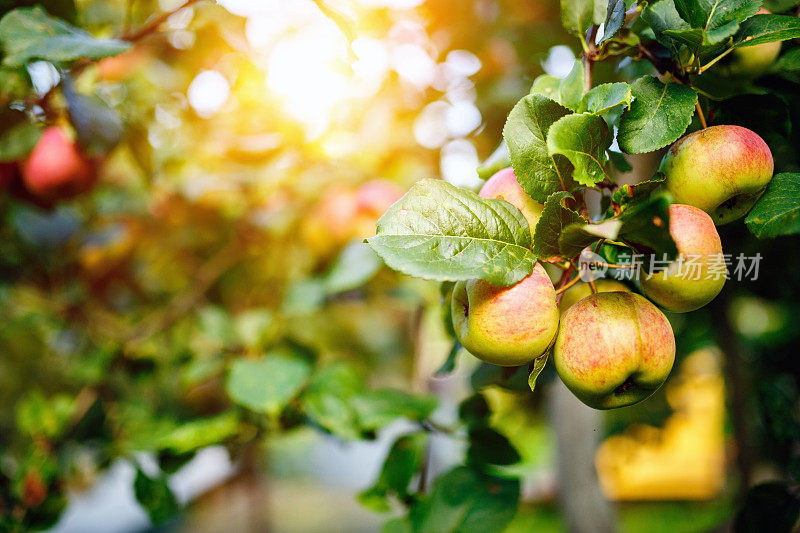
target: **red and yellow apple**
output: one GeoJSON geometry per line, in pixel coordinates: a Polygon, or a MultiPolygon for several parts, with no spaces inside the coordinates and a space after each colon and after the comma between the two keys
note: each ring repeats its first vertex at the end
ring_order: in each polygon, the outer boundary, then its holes
{"type": "Polygon", "coordinates": [[[555,290],[543,267],[538,263],[530,275],[511,287],[497,287],[483,280],[460,281],[455,285],[452,297],[452,316],[455,333],[462,345],[472,354],[485,362],[501,366],[517,366],[526,364],[542,354],[551,346],[557,331],[559,319],[555,290]]]}
{"type": "Polygon", "coordinates": [[[749,129],[733,125],[720,125],[706,128],[683,137],[670,148],[660,166],[666,177],[664,186],[672,195],[676,203],[694,206],[708,213],[717,225],[728,223],[746,214],[760,197],[772,178],[774,167],[771,151],[761,137],[749,129]]]}
{"type": "Polygon", "coordinates": [[[89,190],[95,183],[97,175],[96,163],[83,153],[62,127],[52,125],[44,131],[30,154],[21,165],[22,180],[27,190],[34,196],[45,199],[54,199],[70,197],[89,190]]]}
{"type": "Polygon", "coordinates": [[[502,199],[507,201],[520,210],[528,222],[531,232],[533,232],[540,217],[543,209],[543,204],[534,200],[526,193],[520,185],[511,167],[508,167],[498,172],[488,179],[479,192],[480,197],[488,199],[502,199]]]}
{"type": "Polygon", "coordinates": [[[698,208],[681,204],[672,204],[669,209],[669,230],[678,250],[678,257],[665,268],[642,278],[641,283],[643,291],[648,298],[667,310],[675,312],[689,312],[700,308],[712,301],[722,289],[725,283],[725,264],[720,237],[710,216],[698,208]]]}
{"type": "Polygon", "coordinates": [[[608,409],[622,407],[643,401],[662,385],[670,373],[675,358],[675,341],[671,325],[662,312],[642,296],[627,292],[605,292],[591,295],[572,305],[562,316],[553,352],[555,367],[564,384],[585,404],[596,409],[608,409]]]}

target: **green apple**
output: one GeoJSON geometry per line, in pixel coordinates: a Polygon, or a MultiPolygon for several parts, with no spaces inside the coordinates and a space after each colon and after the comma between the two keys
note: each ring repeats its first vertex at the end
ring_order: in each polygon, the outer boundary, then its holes
{"type": "Polygon", "coordinates": [[[480,197],[488,199],[502,199],[507,201],[513,205],[522,212],[522,213],[528,221],[532,234],[541,215],[543,208],[543,204],[532,199],[523,189],[520,185],[511,167],[508,167],[498,172],[488,179],[479,192],[480,197]]]}
{"type": "Polygon", "coordinates": [[[759,198],[772,178],[774,167],[772,155],[768,146],[759,135],[749,129],[732,125],[720,125],[706,128],[688,135],[677,141],[669,150],[662,161],[661,169],[666,176],[664,187],[672,194],[675,203],[690,205],[701,209],[709,214],[717,225],[728,223],[746,214],[759,198]]]}
{"type": "Polygon", "coordinates": [[[681,204],[671,204],[669,210],[669,230],[678,250],[678,257],[666,267],[640,279],[645,296],[667,310],[675,312],[689,312],[700,308],[712,301],[722,289],[725,283],[724,271],[725,264],[720,237],[710,216],[698,208],[681,204]]]}
{"type": "Polygon", "coordinates": [[[675,355],[675,338],[669,322],[661,311],[641,295],[627,292],[605,292],[588,296],[571,306],[562,316],[553,352],[555,367],[564,384],[585,404],[596,409],[610,409],[635,404],[647,398],[661,386],[671,371],[675,355]]]}
{"type": "Polygon", "coordinates": [[[452,316],[455,333],[462,345],[476,357],[488,363],[503,366],[518,366],[528,363],[543,353],[551,346],[557,331],[559,319],[555,290],[543,267],[538,262],[532,273],[520,282],[510,287],[497,287],[483,280],[460,281],[455,285],[452,298],[452,316]]]}
{"type": "MultiPolygon", "coordinates": [[[[751,46],[737,47],[731,55],[732,59],[727,66],[731,75],[740,77],[753,78],[759,77],[768,71],[771,66],[776,62],[781,50],[781,41],[775,41],[751,46]]],[[[757,14],[772,14],[769,10],[762,8],[757,14]]]]}

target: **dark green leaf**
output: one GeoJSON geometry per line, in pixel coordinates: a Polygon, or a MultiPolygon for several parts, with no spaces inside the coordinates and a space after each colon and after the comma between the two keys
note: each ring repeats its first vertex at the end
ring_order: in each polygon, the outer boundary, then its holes
{"type": "Polygon", "coordinates": [[[106,154],[121,141],[124,133],[122,121],[118,113],[98,97],[82,95],[75,92],[71,79],[65,76],[63,82],[63,93],[68,105],[70,120],[75,129],[79,143],[89,155],[99,155],[106,154]]]}
{"type": "Polygon", "coordinates": [[[760,44],[791,39],[800,37],[800,19],[794,16],[776,15],[765,15],[756,15],[744,22],[741,27],[735,38],[735,46],[740,47],[754,46],[760,44]]]}
{"type": "Polygon", "coordinates": [[[581,185],[592,186],[608,177],[605,171],[606,151],[612,141],[606,122],[599,116],[589,113],[582,113],[565,116],[554,123],[550,128],[547,135],[547,145],[551,157],[560,154],[566,157],[572,164],[574,168],[573,179],[581,185]]]}
{"type": "Polygon", "coordinates": [[[680,17],[673,0],[661,0],[654,3],[649,3],[645,9],[641,12],[641,19],[650,26],[654,33],[657,40],[664,46],[671,51],[673,55],[677,55],[680,45],[679,43],[665,33],[669,31],[682,31],[691,29],[688,23],[680,17]]]}
{"type": "Polygon", "coordinates": [[[449,375],[454,371],[456,364],[456,358],[462,346],[460,342],[456,339],[453,344],[444,363],[437,369],[434,375],[436,377],[443,377],[449,375]]]}
{"type": "Polygon", "coordinates": [[[750,212],[745,220],[748,229],[758,238],[769,238],[784,235],[800,233],[800,185],[800,174],[794,173],[785,173],[774,176],[766,192],[750,212]]]}
{"type": "Polygon", "coordinates": [[[258,412],[266,413],[276,417],[289,401],[299,392],[311,373],[311,366],[306,360],[288,351],[276,351],[256,360],[240,359],[233,362],[226,384],[226,390],[235,402],[258,412]]]}
{"type": "Polygon", "coordinates": [[[426,179],[416,183],[405,196],[391,207],[379,220],[377,236],[366,240],[390,267],[410,275],[431,279],[452,281],[480,278],[498,286],[511,286],[531,273],[536,259],[530,250],[531,238],[529,226],[520,211],[504,200],[486,200],[469,191],[464,190],[439,180],[426,179]]]}
{"type": "Polygon", "coordinates": [[[458,414],[461,421],[468,425],[485,425],[491,413],[488,403],[483,395],[479,393],[475,393],[464,400],[460,403],[458,414]]]}
{"type": "Polygon", "coordinates": [[[124,41],[109,39],[97,39],[87,32],[74,27],[59,19],[51,17],[39,7],[15,9],[4,16],[0,21],[0,41],[6,54],[2,63],[7,66],[18,66],[30,61],[38,59],[56,62],[65,62],[83,58],[98,59],[116,55],[129,49],[131,44],[124,41]]]}
{"type": "Polygon", "coordinates": [[[559,241],[560,257],[571,258],[579,255],[584,248],[601,238],[611,240],[616,240],[618,236],[621,225],[620,220],[610,219],[597,224],[578,223],[569,225],[563,228],[559,241]]]}
{"type": "Polygon", "coordinates": [[[519,502],[520,482],[516,479],[506,479],[480,473],[468,467],[457,467],[436,480],[429,495],[412,508],[410,515],[414,531],[418,533],[441,533],[445,532],[470,533],[477,531],[484,533],[498,533],[504,530],[515,515],[519,502]]]}
{"type": "Polygon", "coordinates": [[[155,526],[163,523],[174,516],[179,512],[180,508],[174,495],[168,485],[165,477],[153,478],[146,475],[142,470],[137,468],[137,474],[134,483],[134,491],[137,500],[147,513],[151,521],[155,526]]]}
{"type": "Polygon", "coordinates": [[[715,44],[732,35],[739,29],[739,23],[754,15],[761,8],[761,0],[674,0],[675,6],[680,16],[694,28],[698,29],[702,34],[700,42],[704,44],[715,44]]]}
{"type": "Polygon", "coordinates": [[[697,93],[691,88],[676,82],[661,83],[655,76],[644,76],[632,84],[632,94],[635,99],[629,108],[622,114],[617,138],[621,149],[627,153],[645,153],[657,150],[673,142],[683,134],[691,122],[697,100],[697,93]]]}
{"type": "Polygon", "coordinates": [[[359,494],[359,501],[367,507],[380,512],[390,511],[391,509],[386,497],[392,495],[403,501],[407,497],[409,484],[424,462],[428,439],[424,431],[399,437],[394,443],[387,454],[378,478],[373,486],[359,494]]]}
{"type": "Polygon", "coordinates": [[[669,211],[670,199],[668,195],[662,193],[651,196],[625,209],[616,219],[623,223],[620,232],[620,238],[635,243],[643,245],[651,249],[657,254],[666,254],[670,260],[677,255],[677,248],[669,232],[669,211]]]}
{"type": "Polygon", "coordinates": [[[622,153],[610,150],[609,149],[608,154],[609,160],[611,161],[617,171],[624,173],[630,172],[633,168],[622,153]]]}
{"type": "Polygon", "coordinates": [[[559,239],[564,228],[571,224],[586,224],[586,220],[573,210],[565,206],[566,200],[573,198],[570,194],[562,191],[553,194],[546,201],[539,221],[535,229],[534,242],[534,249],[538,257],[547,258],[559,256],[560,252],[559,239]]]}
{"type": "Polygon", "coordinates": [[[800,71],[800,48],[794,48],[780,56],[774,68],[779,71],[792,72],[800,71]]]}
{"type": "Polygon", "coordinates": [[[510,465],[518,462],[521,458],[517,451],[506,437],[495,430],[486,426],[474,426],[470,428],[468,433],[469,445],[467,452],[467,463],[476,464],[510,465]]]}
{"type": "Polygon", "coordinates": [[[749,490],[743,504],[736,517],[733,528],[736,533],[755,533],[764,531],[777,532],[788,532],[793,531],[800,516],[800,499],[790,491],[786,484],[779,482],[772,482],[755,486],[749,490]]]}
{"type": "Polygon", "coordinates": [[[604,24],[604,32],[599,44],[600,44],[612,38],[622,27],[625,21],[626,6],[624,0],[609,0],[607,10],[606,18],[604,24]]]}
{"type": "Polygon", "coordinates": [[[571,112],[567,109],[549,98],[536,94],[530,94],[519,101],[509,115],[503,131],[503,136],[508,147],[515,174],[522,188],[535,200],[542,202],[551,194],[559,190],[570,190],[575,186],[571,176],[572,167],[568,159],[560,155],[550,156],[547,144],[547,133],[553,123],[571,112]]]}
{"type": "Polygon", "coordinates": [[[667,177],[663,173],[659,172],[652,178],[633,185],[625,185],[621,186],[613,193],[612,198],[613,202],[623,206],[630,203],[645,200],[647,196],[661,185],[667,177]]]}

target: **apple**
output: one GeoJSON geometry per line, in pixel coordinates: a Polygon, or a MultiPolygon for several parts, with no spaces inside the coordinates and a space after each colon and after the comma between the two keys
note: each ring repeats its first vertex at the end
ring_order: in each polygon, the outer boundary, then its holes
{"type": "MultiPolygon", "coordinates": [[[[590,285],[587,283],[579,283],[563,293],[559,307],[562,314],[575,303],[592,294],[590,285]]],[[[601,279],[594,282],[598,292],[616,292],[614,291],[630,292],[630,289],[624,284],[618,281],[611,279],[601,279]]]]}
{"type": "Polygon", "coordinates": [[[562,316],[553,352],[555,367],[564,384],[585,404],[596,409],[608,409],[628,406],[645,400],[663,384],[672,369],[676,350],[674,336],[670,323],[659,309],[642,296],[627,292],[605,292],[591,295],[572,305],[562,316]]]}
{"type": "MultiPolygon", "coordinates": [[[[751,46],[741,47],[737,47],[732,54],[732,59],[728,66],[730,74],[735,76],[751,78],[756,78],[767,72],[777,59],[781,50],[781,41],[775,41],[751,46]]],[[[773,14],[768,10],[763,8],[756,14],[773,14]]]]}
{"type": "Polygon", "coordinates": [[[543,267],[538,263],[530,275],[511,287],[497,287],[483,280],[459,281],[454,288],[451,305],[454,330],[461,344],[472,354],[485,362],[501,366],[517,366],[526,364],[542,354],[551,346],[557,331],[559,319],[555,290],[543,267]]]}
{"type": "Polygon", "coordinates": [[[717,225],[728,223],[746,214],[759,198],[772,178],[774,167],[772,155],[768,146],[759,135],[749,129],[732,125],[721,125],[706,128],[683,137],[670,148],[661,163],[661,169],[666,176],[664,187],[671,193],[675,202],[690,205],[701,209],[709,214],[717,225]]]}
{"type": "Polygon", "coordinates": [[[534,230],[543,210],[543,204],[532,199],[523,189],[520,185],[511,167],[499,171],[486,181],[479,192],[480,197],[488,199],[502,199],[507,201],[513,205],[522,212],[522,213],[528,221],[532,234],[534,230]]]}
{"type": "Polygon", "coordinates": [[[725,264],[720,237],[710,216],[698,208],[681,204],[671,204],[669,210],[669,230],[679,252],[678,257],[666,268],[654,273],[649,277],[642,277],[641,284],[645,296],[667,310],[675,312],[689,312],[700,308],[712,301],[722,289],[725,283],[725,275],[718,275],[713,271],[724,272],[725,264]]]}
{"type": "Polygon", "coordinates": [[[51,199],[70,197],[89,190],[95,183],[97,175],[96,163],[82,153],[76,143],[71,139],[63,128],[56,126],[46,128],[36,145],[21,166],[22,180],[27,190],[36,197],[51,199]]]}

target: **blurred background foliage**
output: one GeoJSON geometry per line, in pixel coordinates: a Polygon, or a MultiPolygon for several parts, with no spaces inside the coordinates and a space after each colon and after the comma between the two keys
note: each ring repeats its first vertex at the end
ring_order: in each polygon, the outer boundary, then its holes
{"type": "MultiPolygon", "coordinates": [[[[549,0],[354,0],[350,2],[227,0],[182,3],[169,0],[47,0],[0,3],[0,12],[35,4],[98,37],[133,36],[162,13],[172,14],[121,55],[86,63],[30,62],[23,68],[3,67],[0,96],[7,113],[22,105],[31,117],[81,130],[81,117],[95,117],[86,146],[96,143],[102,158],[101,180],[92,192],[58,204],[31,199],[10,186],[0,200],[0,531],[131,531],[156,526],[178,531],[372,531],[385,526],[386,531],[564,530],[554,464],[558,448],[545,395],[553,382],[552,364],[532,394],[524,381],[453,351],[441,319],[439,287],[388,271],[360,240],[374,234],[375,221],[416,179],[433,176],[470,188],[481,184],[475,169],[496,147],[508,111],[544,70],[563,77],[578,49],[560,27],[558,2],[549,0]]],[[[722,231],[727,253],[762,253],[759,282],[731,283],[713,308],[673,319],[681,355],[670,384],[643,405],[607,413],[597,462],[601,485],[610,498],[641,501],[618,505],[617,524],[624,531],[708,531],[733,523],[745,488],[763,481],[798,481],[798,309],[797,246],[789,239],[757,244],[739,224],[722,231]]],[[[786,72],[758,81],[786,98],[773,104],[783,126],[765,131],[781,171],[796,169],[794,123],[800,106],[786,72]]],[[[795,508],[785,483],[762,486],[748,520],[791,515],[795,508]]],[[[624,78],[642,67],[630,62],[616,70],[598,66],[598,82],[624,78]]],[[[640,158],[628,179],[648,178],[655,161],[640,158]]],[[[718,117],[732,112],[744,126],[749,115],[728,102],[719,104],[718,117]]],[[[0,155],[21,132],[5,121],[0,155]]]]}

